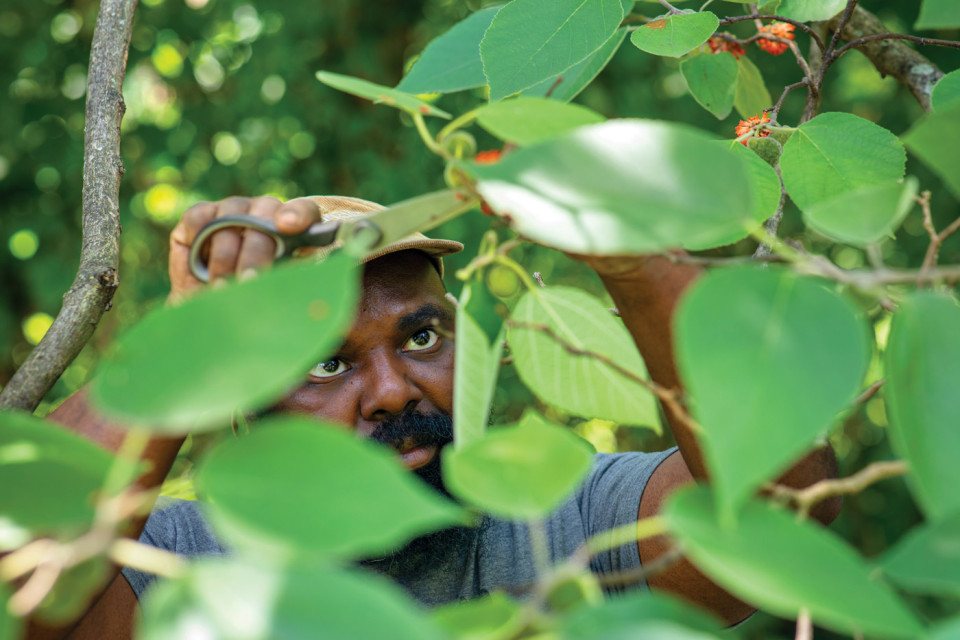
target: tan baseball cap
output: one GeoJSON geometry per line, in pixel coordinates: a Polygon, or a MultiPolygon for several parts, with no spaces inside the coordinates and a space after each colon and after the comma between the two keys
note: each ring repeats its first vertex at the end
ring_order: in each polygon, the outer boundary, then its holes
{"type": "MultiPolygon", "coordinates": [[[[428,255],[442,277],[444,272],[442,257],[462,251],[464,247],[462,243],[451,240],[430,238],[421,233],[415,233],[367,255],[361,262],[365,263],[392,253],[407,250],[418,250],[428,255]]],[[[386,208],[382,205],[362,199],[344,196],[309,196],[320,208],[322,220],[345,220],[361,218],[386,208]]],[[[340,246],[339,242],[326,248],[309,250],[312,255],[326,255],[340,246]]]]}

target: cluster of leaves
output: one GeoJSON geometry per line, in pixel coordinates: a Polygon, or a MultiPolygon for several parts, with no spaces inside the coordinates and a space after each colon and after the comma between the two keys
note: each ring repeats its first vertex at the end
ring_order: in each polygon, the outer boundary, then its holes
{"type": "MultiPolygon", "coordinates": [[[[907,148],[960,196],[957,72],[940,81],[932,111],[901,137],[859,116],[831,111],[794,126],[758,120],[739,144],[675,122],[633,119],[607,121],[595,111],[568,103],[603,70],[625,39],[653,56],[683,57],[681,71],[697,101],[718,118],[727,97],[738,107],[771,101],[757,95],[757,70],[707,44],[720,22],[710,11],[670,12],[630,27],[631,1],[516,0],[474,13],[431,43],[395,89],[324,71],[317,76],[326,85],[400,109],[410,117],[428,148],[443,159],[450,187],[472,197],[526,240],[569,252],[603,255],[715,249],[752,236],[769,246],[786,265],[743,264],[715,269],[698,281],[677,313],[676,347],[690,413],[711,469],[711,486],[681,491],[666,507],[664,525],[698,567],[732,593],[780,617],[807,615],[831,630],[882,637],[918,637],[926,627],[897,590],[956,600],[960,592],[956,547],[960,526],[954,459],[959,452],[951,381],[958,379],[960,312],[954,293],[944,287],[913,291],[888,286],[909,281],[941,284],[934,265],[906,273],[885,268],[850,271],[778,240],[761,226],[791,199],[808,227],[833,242],[875,251],[913,210],[920,181],[904,175],[907,148]],[[893,448],[910,466],[909,485],[927,520],[887,554],[869,563],[847,542],[755,494],[852,410],[864,385],[882,380],[893,448]],[[424,93],[444,94],[487,86],[490,101],[453,118],[424,93]],[[475,123],[508,146],[498,162],[477,163],[465,128],[475,123]],[[867,317],[892,317],[889,336],[873,340],[867,317]],[[737,73],[705,71],[696,65],[731,58],[737,73]],[[451,120],[434,135],[425,116],[451,120]]],[[[0,550],[16,549],[0,562],[0,579],[43,576],[46,566],[57,567],[60,580],[34,603],[29,589],[0,588],[0,632],[18,624],[8,613],[38,608],[50,620],[66,619],[82,607],[102,577],[107,557],[172,575],[145,600],[140,637],[176,637],[199,625],[218,637],[310,636],[514,637],[543,629],[574,638],[670,631],[678,637],[712,637],[717,624],[672,599],[647,596],[601,602],[581,557],[543,571],[535,596],[523,603],[500,594],[426,613],[385,581],[345,568],[349,562],[397,548],[414,536],[488,515],[536,522],[565,499],[590,467],[591,450],[573,434],[532,411],[513,424],[486,430],[505,342],[521,380],[543,404],[566,414],[660,429],[655,397],[668,392],[650,382],[624,328],[598,299],[576,288],[537,285],[509,255],[515,241],[500,243],[493,232],[465,268],[457,315],[454,448],[444,453],[444,479],[462,504],[447,502],[415,482],[386,451],[304,418],[279,418],[216,446],[202,461],[195,480],[216,531],[238,552],[233,558],[178,565],[117,539],[125,521],[149,499],[130,488],[146,431],[179,434],[224,428],[236,411],[255,411],[272,403],[333,348],[349,326],[358,289],[356,267],[343,255],[318,264],[291,264],[148,315],[115,344],[93,383],[91,397],[102,411],[134,427],[120,456],[110,456],[37,418],[9,413],[0,417],[0,476],[27,491],[1,497],[0,550]],[[516,275],[524,290],[507,314],[486,286],[495,267],[516,275]]],[[[847,5],[783,0],[779,9],[799,21],[826,20],[847,5]]],[[[956,8],[926,0],[920,17],[926,26],[960,26],[956,8]]],[[[587,545],[634,543],[640,532],[632,530],[587,545]]],[[[960,622],[939,620],[930,635],[947,638],[960,622]]]]}

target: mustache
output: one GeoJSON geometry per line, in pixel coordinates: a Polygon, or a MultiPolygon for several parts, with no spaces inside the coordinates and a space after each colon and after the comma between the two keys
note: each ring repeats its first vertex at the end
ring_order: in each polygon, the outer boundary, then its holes
{"type": "Polygon", "coordinates": [[[415,447],[430,445],[445,446],[453,441],[453,422],[451,416],[442,412],[424,413],[416,411],[406,410],[381,422],[371,434],[369,439],[399,450],[402,446],[415,447]]]}

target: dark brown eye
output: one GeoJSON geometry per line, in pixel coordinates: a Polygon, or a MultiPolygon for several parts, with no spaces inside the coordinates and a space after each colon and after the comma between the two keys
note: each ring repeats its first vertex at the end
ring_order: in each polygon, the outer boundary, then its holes
{"type": "Polygon", "coordinates": [[[404,351],[419,351],[431,348],[436,344],[439,339],[438,333],[432,329],[425,328],[420,330],[413,334],[404,346],[404,351]]]}
{"type": "Polygon", "coordinates": [[[347,364],[338,358],[334,358],[320,363],[311,369],[309,375],[316,378],[329,378],[340,374],[347,370],[347,364]]]}

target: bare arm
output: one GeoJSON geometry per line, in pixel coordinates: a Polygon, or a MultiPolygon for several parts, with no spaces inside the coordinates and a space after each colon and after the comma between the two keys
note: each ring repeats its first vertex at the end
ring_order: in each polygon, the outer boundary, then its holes
{"type": "MultiPolygon", "coordinates": [[[[691,265],[677,264],[663,256],[631,259],[582,259],[597,270],[644,359],[652,380],[667,388],[683,389],[673,354],[673,315],[683,293],[698,277],[700,269],[691,265]]],[[[652,476],[640,500],[639,517],[644,518],[656,514],[673,491],[689,482],[708,479],[707,469],[695,434],[665,407],[669,424],[680,451],[664,461],[652,476]]],[[[730,623],[739,621],[754,611],[752,607],[738,600],[710,581],[684,559],[648,580],[651,587],[667,591],[711,609],[730,623]]],[[[822,479],[836,476],[836,461],[832,448],[824,447],[811,452],[780,477],[777,482],[796,488],[808,486],[822,479]]],[[[664,536],[641,541],[638,545],[642,564],[649,564],[668,549],[669,541],[664,536]]],[[[839,509],[839,499],[822,502],[811,515],[827,524],[835,518],[839,509]]]]}

